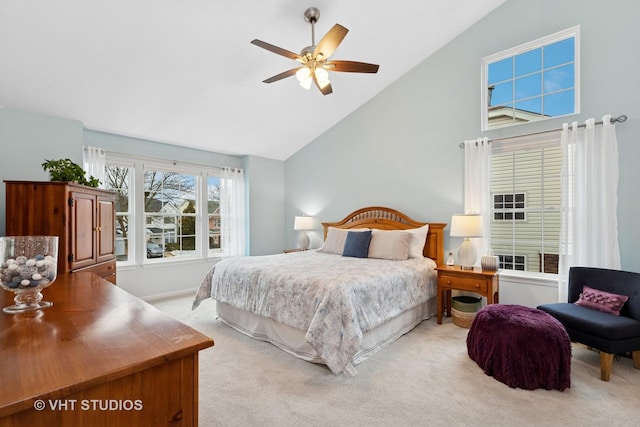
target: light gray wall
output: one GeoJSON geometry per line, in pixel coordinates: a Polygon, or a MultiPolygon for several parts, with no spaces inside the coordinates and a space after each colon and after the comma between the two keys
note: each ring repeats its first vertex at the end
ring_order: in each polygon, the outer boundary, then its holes
{"type": "MultiPolygon", "coordinates": [[[[620,160],[619,215],[619,237],[623,268],[640,272],[640,258],[635,254],[640,233],[636,218],[640,207],[637,185],[640,180],[640,145],[635,141],[640,133],[640,105],[637,101],[637,79],[640,74],[640,58],[636,46],[640,36],[637,18],[640,13],[640,3],[633,0],[598,1],[594,0],[509,0],[499,8],[423,62],[358,110],[290,158],[285,163],[286,207],[287,220],[303,211],[316,216],[317,222],[337,220],[355,209],[369,205],[384,205],[404,211],[416,220],[450,222],[451,215],[463,211],[464,154],[457,146],[463,140],[486,136],[493,138],[561,127],[563,121],[583,121],[590,117],[600,118],[605,114],[626,114],[630,120],[617,126],[620,160]],[[581,25],[582,113],[575,116],[485,132],[480,132],[480,61],[483,57],[575,25],[581,25]]],[[[297,240],[294,232],[287,227],[287,243],[291,245],[297,240]]],[[[445,242],[446,248],[459,246],[460,241],[445,242]]]]}
{"type": "MultiPolygon", "coordinates": [[[[83,126],[81,122],[53,117],[6,108],[0,108],[0,180],[49,180],[49,174],[43,171],[41,165],[46,160],[68,158],[77,163],[82,163],[83,126]]],[[[0,235],[5,235],[6,229],[5,202],[5,186],[2,182],[0,186],[0,235]]]]}
{"type": "Polygon", "coordinates": [[[98,147],[102,148],[109,152],[174,161],[197,164],[202,165],[235,167],[236,168],[242,167],[243,162],[241,157],[225,155],[201,150],[179,147],[175,145],[168,144],[114,134],[85,129],[84,132],[84,145],[98,147]]]}
{"type": "Polygon", "coordinates": [[[280,253],[285,249],[284,199],[285,195],[284,184],[284,162],[255,156],[245,156],[245,162],[246,178],[247,182],[249,205],[247,210],[252,231],[248,235],[250,255],[262,255],[280,253]]]}

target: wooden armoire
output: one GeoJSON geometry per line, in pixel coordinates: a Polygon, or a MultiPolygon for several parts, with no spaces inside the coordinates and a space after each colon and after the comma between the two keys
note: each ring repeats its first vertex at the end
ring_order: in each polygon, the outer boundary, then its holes
{"type": "Polygon", "coordinates": [[[6,235],[49,235],[58,236],[58,274],[89,271],[115,284],[116,279],[115,232],[115,192],[64,182],[5,181],[6,189],[6,235]]]}

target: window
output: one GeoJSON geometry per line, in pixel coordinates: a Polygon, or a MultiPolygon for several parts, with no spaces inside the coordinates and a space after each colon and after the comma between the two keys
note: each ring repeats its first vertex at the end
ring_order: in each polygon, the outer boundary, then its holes
{"type": "Polygon", "coordinates": [[[523,221],[526,219],[525,212],[526,200],[525,193],[517,193],[515,194],[494,194],[493,199],[493,217],[494,221],[516,220],[523,221]]]}
{"type": "Polygon", "coordinates": [[[210,251],[219,251],[221,248],[221,225],[220,202],[220,178],[216,176],[208,176],[207,197],[208,230],[209,233],[208,238],[208,247],[210,251]]]}
{"type": "Polygon", "coordinates": [[[120,163],[113,163],[106,165],[105,188],[112,190],[116,193],[116,223],[115,228],[116,232],[115,243],[116,259],[121,262],[125,262],[129,260],[129,251],[130,243],[129,226],[131,214],[130,209],[130,193],[132,172],[129,165],[120,163]]]}
{"type": "Polygon", "coordinates": [[[573,27],[560,32],[487,57],[482,59],[482,102],[483,130],[496,128],[572,114],[579,113],[579,27],[573,27]]]}
{"type": "Polygon", "coordinates": [[[220,172],[218,168],[195,165],[187,165],[164,161],[108,153],[106,187],[116,192],[116,245],[117,261],[121,264],[150,264],[221,255],[220,172]]]}
{"type": "Polygon", "coordinates": [[[526,256],[522,255],[510,255],[498,254],[499,262],[499,269],[505,269],[522,271],[526,271],[526,256]]]}
{"type": "Polygon", "coordinates": [[[501,268],[537,272],[544,271],[540,254],[559,254],[559,248],[562,151],[559,142],[559,133],[552,133],[492,142],[490,182],[491,204],[491,248],[500,258],[501,268]]]}
{"type": "Polygon", "coordinates": [[[157,245],[164,250],[161,254],[154,254],[147,248],[147,258],[182,257],[195,257],[197,236],[196,217],[197,200],[196,191],[198,178],[196,175],[145,168],[144,173],[144,209],[146,233],[146,241],[157,245]]]}

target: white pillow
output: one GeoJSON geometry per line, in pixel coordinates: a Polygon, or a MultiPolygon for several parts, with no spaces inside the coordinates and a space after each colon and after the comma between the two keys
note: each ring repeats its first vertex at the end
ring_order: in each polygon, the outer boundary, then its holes
{"type": "Polygon", "coordinates": [[[343,253],[346,240],[349,231],[353,231],[357,232],[370,230],[368,229],[340,229],[333,227],[329,227],[327,231],[327,236],[323,245],[319,250],[319,251],[341,255],[343,253]]]}
{"type": "Polygon", "coordinates": [[[408,259],[410,244],[414,235],[405,231],[383,230],[373,229],[372,232],[368,255],[369,258],[376,258],[392,260],[404,260],[408,259]]]}
{"type": "Polygon", "coordinates": [[[409,258],[424,258],[423,252],[426,241],[426,239],[428,232],[429,226],[427,223],[426,225],[418,228],[404,230],[412,234],[409,252],[409,258]]]}

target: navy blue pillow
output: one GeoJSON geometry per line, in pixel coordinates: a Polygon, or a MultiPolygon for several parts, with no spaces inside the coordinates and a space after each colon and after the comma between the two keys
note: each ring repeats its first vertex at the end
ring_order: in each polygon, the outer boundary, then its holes
{"type": "Polygon", "coordinates": [[[371,230],[366,230],[368,231],[356,232],[349,231],[346,239],[345,244],[342,255],[345,256],[363,258],[367,258],[368,256],[369,245],[371,240],[371,230]]]}

